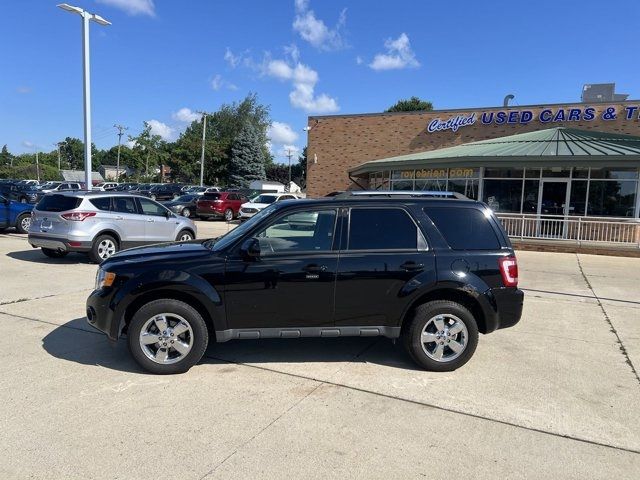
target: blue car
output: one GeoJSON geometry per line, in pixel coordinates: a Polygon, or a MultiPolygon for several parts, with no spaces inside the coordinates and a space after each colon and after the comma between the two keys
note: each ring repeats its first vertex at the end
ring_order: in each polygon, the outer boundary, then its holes
{"type": "Polygon", "coordinates": [[[31,210],[33,209],[33,205],[17,202],[9,199],[3,196],[0,196],[0,231],[11,227],[15,227],[18,233],[28,233],[29,227],[31,223],[31,210]]]}

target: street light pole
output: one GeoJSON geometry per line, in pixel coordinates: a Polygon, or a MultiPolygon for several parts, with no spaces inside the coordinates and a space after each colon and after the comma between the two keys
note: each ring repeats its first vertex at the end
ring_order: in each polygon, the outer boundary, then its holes
{"type": "Polygon", "coordinates": [[[206,119],[207,115],[206,112],[200,111],[196,113],[201,113],[203,117],[202,121],[203,127],[201,157],[200,181],[200,187],[204,186],[204,169],[205,153],[206,131],[206,119]]]}
{"type": "Polygon", "coordinates": [[[111,25],[111,23],[98,15],[90,13],[80,8],[63,3],[58,5],[58,7],[70,12],[79,14],[83,20],[82,34],[83,42],[83,81],[84,103],[84,153],[85,175],[85,186],[86,190],[90,191],[92,186],[91,137],[91,105],[90,82],[90,60],[89,37],[89,22],[94,21],[102,25],[111,25]]]}

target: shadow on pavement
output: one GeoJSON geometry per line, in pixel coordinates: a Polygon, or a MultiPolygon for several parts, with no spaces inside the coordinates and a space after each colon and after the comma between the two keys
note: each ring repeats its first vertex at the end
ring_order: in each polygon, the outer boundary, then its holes
{"type": "MultiPolygon", "coordinates": [[[[252,364],[358,362],[364,362],[411,370],[419,370],[403,349],[384,338],[367,338],[354,337],[333,339],[319,338],[248,340],[234,340],[223,343],[211,343],[200,364],[250,363],[252,364]]],[[[126,344],[126,337],[119,340],[115,345],[111,345],[104,335],[88,327],[85,317],[74,319],[58,327],[43,338],[42,345],[46,352],[57,358],[85,365],[95,366],[133,373],[146,373],[133,361],[126,344]]]]}
{"type": "Polygon", "coordinates": [[[39,249],[22,250],[14,252],[10,252],[6,254],[9,257],[18,260],[35,263],[48,264],[77,264],[82,263],[89,264],[90,262],[87,255],[80,253],[70,253],[66,256],[61,258],[50,258],[44,255],[39,249]]]}

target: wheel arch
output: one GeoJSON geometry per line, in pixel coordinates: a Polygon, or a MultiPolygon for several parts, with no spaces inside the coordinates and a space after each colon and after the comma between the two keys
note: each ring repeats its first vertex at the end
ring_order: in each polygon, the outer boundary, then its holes
{"type": "Polygon", "coordinates": [[[120,235],[114,229],[110,229],[108,228],[98,232],[94,237],[92,243],[95,242],[96,239],[102,235],[107,235],[111,236],[118,242],[118,246],[121,248],[122,244],[122,241],[120,235]]]}
{"type": "Polygon", "coordinates": [[[446,287],[428,291],[416,298],[405,312],[402,318],[401,325],[403,331],[409,324],[417,307],[428,302],[438,300],[446,300],[461,304],[470,311],[476,320],[480,333],[488,333],[495,330],[493,315],[487,311],[487,306],[484,307],[479,300],[478,296],[474,296],[469,293],[457,288],[446,287]]]}
{"type": "Polygon", "coordinates": [[[181,290],[161,288],[148,291],[140,295],[127,306],[124,312],[118,331],[118,336],[126,332],[131,321],[136,312],[143,306],[151,301],[164,299],[175,300],[183,302],[197,310],[204,320],[208,330],[209,336],[215,342],[215,326],[211,314],[205,305],[195,296],[187,292],[181,290]]]}

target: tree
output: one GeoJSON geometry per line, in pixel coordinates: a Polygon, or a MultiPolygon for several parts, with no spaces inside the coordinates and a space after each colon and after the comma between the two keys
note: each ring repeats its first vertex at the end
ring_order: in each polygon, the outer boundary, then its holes
{"type": "Polygon", "coordinates": [[[129,136],[129,140],[134,142],[133,151],[136,162],[135,167],[148,181],[156,175],[156,171],[160,165],[167,163],[168,157],[166,146],[166,142],[163,141],[161,136],[151,132],[151,127],[147,122],[143,122],[144,127],[141,133],[136,136],[129,136]]]}
{"type": "Polygon", "coordinates": [[[433,110],[433,106],[431,102],[423,100],[413,95],[410,99],[401,99],[394,105],[385,111],[388,112],[398,112],[421,111],[429,111],[433,110]]]}
{"type": "Polygon", "coordinates": [[[0,165],[8,165],[12,166],[13,164],[13,155],[8,151],[6,143],[2,148],[0,155],[0,165]]]}
{"type": "Polygon", "coordinates": [[[231,150],[231,156],[228,166],[228,186],[235,188],[247,188],[250,182],[256,180],[263,180],[266,178],[264,161],[265,162],[263,149],[264,145],[262,137],[253,124],[248,122],[240,132],[233,143],[231,150]]]}

